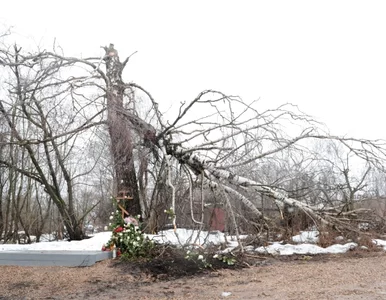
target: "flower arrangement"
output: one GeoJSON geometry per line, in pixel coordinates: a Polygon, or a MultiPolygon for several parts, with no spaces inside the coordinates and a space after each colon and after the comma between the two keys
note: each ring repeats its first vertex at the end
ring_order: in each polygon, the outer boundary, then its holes
{"type": "Polygon", "coordinates": [[[150,251],[154,246],[153,242],[148,239],[142,232],[139,226],[140,225],[138,219],[131,216],[124,218],[119,210],[113,211],[110,220],[112,221],[109,225],[112,232],[112,237],[102,248],[103,251],[108,251],[116,249],[116,254],[118,257],[122,255],[122,257],[130,259],[140,257],[144,257],[148,256],[150,251]]]}

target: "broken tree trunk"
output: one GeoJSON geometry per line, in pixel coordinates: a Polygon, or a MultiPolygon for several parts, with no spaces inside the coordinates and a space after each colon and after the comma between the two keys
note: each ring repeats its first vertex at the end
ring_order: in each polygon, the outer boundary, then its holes
{"type": "Polygon", "coordinates": [[[125,87],[122,78],[122,73],[125,63],[121,63],[117,51],[112,43],[109,47],[104,47],[106,54],[104,59],[106,63],[106,73],[108,80],[107,95],[108,128],[111,141],[111,147],[114,163],[115,172],[117,183],[117,191],[126,191],[134,199],[130,201],[126,201],[126,210],[132,215],[139,215],[141,212],[136,172],[134,166],[132,133],[130,128],[130,124],[127,119],[123,114],[124,110],[123,102],[125,87]]]}

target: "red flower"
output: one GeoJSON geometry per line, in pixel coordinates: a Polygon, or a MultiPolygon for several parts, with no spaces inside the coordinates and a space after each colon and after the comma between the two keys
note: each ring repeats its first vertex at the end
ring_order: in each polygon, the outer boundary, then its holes
{"type": "Polygon", "coordinates": [[[102,251],[106,251],[106,247],[104,245],[102,248],[102,251]]]}
{"type": "Polygon", "coordinates": [[[123,227],[119,226],[121,227],[117,227],[114,231],[116,233],[122,232],[123,231],[123,227]]]}
{"type": "Polygon", "coordinates": [[[117,251],[116,255],[117,253],[117,257],[119,257],[121,254],[121,252],[119,248],[118,247],[117,251]]]}

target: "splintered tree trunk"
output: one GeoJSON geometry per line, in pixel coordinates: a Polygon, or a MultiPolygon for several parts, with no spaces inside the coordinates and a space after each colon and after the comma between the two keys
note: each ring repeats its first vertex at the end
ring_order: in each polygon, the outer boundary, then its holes
{"type": "Polygon", "coordinates": [[[127,211],[132,215],[136,215],[141,214],[136,172],[134,167],[132,135],[130,129],[130,124],[124,116],[122,112],[124,111],[123,100],[125,88],[122,79],[123,64],[120,62],[117,51],[114,49],[114,45],[110,44],[110,46],[104,48],[106,52],[105,61],[106,61],[107,75],[109,81],[107,89],[107,101],[108,123],[108,128],[111,141],[111,149],[113,157],[118,191],[126,191],[134,199],[130,201],[125,201],[127,211]]]}

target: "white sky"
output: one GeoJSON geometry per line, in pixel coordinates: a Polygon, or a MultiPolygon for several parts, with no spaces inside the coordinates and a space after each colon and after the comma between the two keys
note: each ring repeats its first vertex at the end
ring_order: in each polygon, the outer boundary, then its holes
{"type": "Polygon", "coordinates": [[[386,1],[273,1],[127,1],[28,1],[14,0],[1,2],[0,23],[14,27],[13,40],[25,43],[25,37],[31,46],[38,45],[49,48],[55,36],[67,55],[99,56],[103,52],[100,46],[114,43],[122,59],[134,52],[139,51],[132,58],[124,75],[127,81],[134,81],[149,90],[164,109],[183,100],[191,100],[203,89],[216,89],[232,95],[238,95],[247,101],[260,98],[262,107],[274,107],[287,102],[296,104],[305,112],[326,123],[333,132],[368,138],[386,138],[386,132],[382,129],[386,96],[386,1]]]}

